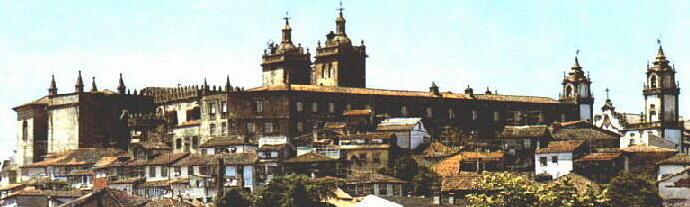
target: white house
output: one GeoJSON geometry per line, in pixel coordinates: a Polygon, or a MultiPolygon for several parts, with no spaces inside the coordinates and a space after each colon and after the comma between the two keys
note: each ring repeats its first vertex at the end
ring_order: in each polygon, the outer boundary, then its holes
{"type": "Polygon", "coordinates": [[[207,154],[209,155],[227,153],[242,153],[250,151],[256,151],[257,147],[257,144],[244,139],[243,137],[216,137],[208,140],[200,145],[202,155],[203,154],[207,154]]]}
{"type": "Polygon", "coordinates": [[[389,118],[379,123],[377,127],[377,131],[392,132],[396,134],[398,147],[406,149],[415,149],[429,138],[429,134],[425,128],[420,118],[389,118]]]}
{"type": "Polygon", "coordinates": [[[666,176],[658,181],[657,182],[658,188],[658,192],[664,201],[664,206],[690,206],[690,168],[686,168],[683,170],[666,176]]]}
{"type": "Polygon", "coordinates": [[[583,156],[584,142],[583,140],[570,140],[566,141],[556,141],[549,143],[548,148],[537,149],[535,153],[535,174],[546,174],[551,175],[553,179],[557,178],[564,175],[570,174],[573,169],[573,165],[575,160],[583,156]]]}
{"type": "Polygon", "coordinates": [[[677,173],[682,171],[689,167],[690,167],[690,155],[680,153],[668,158],[660,161],[656,163],[657,167],[657,179],[659,180],[664,178],[669,175],[677,173]]]}

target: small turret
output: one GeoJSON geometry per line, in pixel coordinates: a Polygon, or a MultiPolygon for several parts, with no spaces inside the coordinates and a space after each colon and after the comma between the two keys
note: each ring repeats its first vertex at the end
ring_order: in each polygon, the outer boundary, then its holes
{"type": "Polygon", "coordinates": [[[228,75],[226,80],[225,89],[226,92],[232,91],[232,85],[230,83],[229,75],[228,75]]]}
{"type": "Polygon", "coordinates": [[[429,87],[429,92],[433,94],[439,96],[437,95],[441,95],[439,89],[439,87],[434,83],[436,82],[432,82],[432,84],[430,88],[429,87]]]}
{"type": "Polygon", "coordinates": [[[78,93],[83,93],[84,90],[84,86],[81,74],[81,70],[78,71],[78,76],[77,81],[75,85],[75,92],[78,93]]]}
{"type": "Polygon", "coordinates": [[[466,93],[464,94],[473,95],[473,89],[469,86],[471,85],[468,85],[464,92],[466,93]]]}
{"type": "Polygon", "coordinates": [[[119,76],[119,84],[117,88],[118,92],[118,93],[123,94],[125,94],[126,88],[126,87],[123,80],[122,75],[122,73],[120,73],[119,76]]]}
{"type": "Polygon", "coordinates": [[[52,78],[49,89],[48,89],[50,97],[51,96],[57,95],[58,88],[57,90],[55,79],[53,74],[52,77],[52,78]]]}
{"type": "Polygon", "coordinates": [[[98,91],[95,80],[95,77],[92,77],[92,85],[91,92],[96,92],[98,91]]]}

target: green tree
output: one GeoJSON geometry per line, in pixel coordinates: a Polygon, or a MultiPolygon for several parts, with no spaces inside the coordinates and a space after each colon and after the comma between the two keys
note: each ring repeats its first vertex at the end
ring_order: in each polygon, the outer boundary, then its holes
{"type": "Polygon", "coordinates": [[[412,188],[414,194],[417,195],[431,196],[438,192],[438,186],[440,186],[440,176],[433,171],[426,167],[419,167],[418,173],[412,178],[412,188]]]}
{"type": "Polygon", "coordinates": [[[305,175],[286,175],[273,178],[264,188],[258,191],[259,197],[256,205],[269,207],[280,206],[289,207],[298,206],[302,207],[321,206],[321,201],[328,198],[336,196],[333,191],[338,186],[342,185],[342,181],[334,179],[330,180],[326,179],[312,179],[305,175]]]}
{"type": "Polygon", "coordinates": [[[247,207],[251,206],[251,201],[247,193],[237,188],[232,188],[220,191],[216,197],[215,204],[218,207],[247,207]]]}
{"type": "Polygon", "coordinates": [[[609,192],[611,200],[614,206],[653,207],[662,206],[663,199],[658,194],[658,190],[653,178],[649,176],[640,174],[635,174],[625,171],[612,179],[609,186],[609,192]]]}
{"type": "Polygon", "coordinates": [[[466,196],[469,206],[474,207],[507,207],[511,206],[522,207],[560,207],[564,206],[573,207],[608,207],[612,206],[608,199],[606,190],[600,191],[588,185],[584,191],[579,191],[574,183],[567,177],[563,177],[551,182],[543,184],[535,182],[528,177],[509,173],[486,173],[472,186],[480,191],[466,196]]]}

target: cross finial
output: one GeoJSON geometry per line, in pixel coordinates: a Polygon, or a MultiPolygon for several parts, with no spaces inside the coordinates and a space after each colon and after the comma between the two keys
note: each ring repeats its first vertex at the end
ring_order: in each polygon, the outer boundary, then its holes
{"type": "Polygon", "coordinates": [[[660,45],[661,45],[661,41],[660,38],[657,38],[657,44],[660,45]]]}
{"type": "Polygon", "coordinates": [[[609,90],[610,92],[609,88],[607,88],[605,89],[607,100],[609,99],[609,90]]]}
{"type": "Polygon", "coordinates": [[[339,11],[342,16],[342,12],[344,9],[342,5],[342,1],[343,0],[339,1],[339,8],[336,10],[340,10],[339,11]]]}
{"type": "Polygon", "coordinates": [[[286,24],[289,24],[289,22],[288,22],[290,18],[289,17],[289,13],[287,10],[285,13],[285,17],[282,18],[285,20],[286,24]]]}

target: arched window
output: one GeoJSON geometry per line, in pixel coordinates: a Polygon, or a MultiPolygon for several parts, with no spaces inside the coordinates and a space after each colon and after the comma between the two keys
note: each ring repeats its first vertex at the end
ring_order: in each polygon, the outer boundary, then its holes
{"type": "Polygon", "coordinates": [[[572,85],[568,85],[567,87],[566,85],[566,97],[572,97],[573,95],[573,90],[572,85]]]}
{"type": "Polygon", "coordinates": [[[22,140],[27,140],[28,136],[28,124],[26,120],[24,120],[22,124],[22,140]]]}
{"type": "Polygon", "coordinates": [[[650,78],[649,82],[650,82],[649,84],[651,88],[657,88],[657,79],[656,75],[652,75],[650,78]]]}

